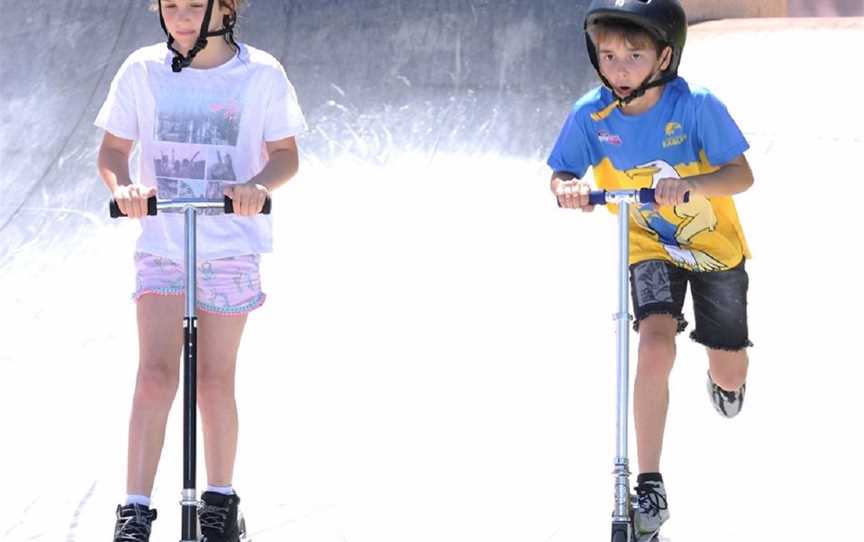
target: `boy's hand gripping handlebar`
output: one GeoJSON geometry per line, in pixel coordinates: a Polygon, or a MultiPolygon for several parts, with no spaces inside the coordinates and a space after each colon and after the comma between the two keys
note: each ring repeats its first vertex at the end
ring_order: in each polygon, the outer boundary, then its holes
{"type": "MultiPolygon", "coordinates": [[[[598,190],[589,192],[589,205],[598,205],[615,204],[624,201],[631,203],[657,203],[655,197],[655,189],[647,188],[640,189],[620,190],[598,190]]],[[[688,202],[691,194],[687,192],[684,197],[684,201],[688,202]]]]}
{"type": "MultiPolygon", "coordinates": [[[[147,199],[148,207],[147,216],[156,216],[159,209],[182,209],[188,207],[203,209],[221,208],[225,214],[234,214],[233,200],[227,196],[222,199],[207,199],[181,198],[165,200],[159,200],[154,196],[147,199]]],[[[112,199],[109,203],[110,214],[111,218],[118,218],[128,216],[121,212],[116,200],[112,199]]],[[[272,201],[270,197],[267,197],[260,214],[271,214],[272,201]]]]}

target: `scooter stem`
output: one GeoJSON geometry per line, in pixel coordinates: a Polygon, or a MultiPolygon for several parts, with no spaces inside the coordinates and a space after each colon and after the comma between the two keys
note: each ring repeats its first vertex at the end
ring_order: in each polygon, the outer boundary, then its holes
{"type": "Polygon", "coordinates": [[[197,211],[195,207],[185,207],[185,260],[186,280],[185,295],[186,305],[183,323],[184,331],[184,350],[183,451],[183,476],[184,480],[182,498],[182,542],[198,541],[197,518],[198,504],[196,490],[196,478],[197,396],[196,392],[197,374],[197,329],[196,302],[196,224],[197,211]]]}
{"type": "Polygon", "coordinates": [[[615,508],[613,516],[614,521],[627,522],[630,516],[628,438],[629,378],[629,326],[630,322],[628,288],[629,254],[629,202],[624,199],[619,202],[618,215],[619,252],[618,259],[618,310],[615,316],[617,327],[617,418],[616,425],[617,431],[615,469],[615,508]]]}

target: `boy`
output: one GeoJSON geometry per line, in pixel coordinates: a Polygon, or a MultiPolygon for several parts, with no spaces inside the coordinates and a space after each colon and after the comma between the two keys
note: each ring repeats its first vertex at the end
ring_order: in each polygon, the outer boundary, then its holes
{"type": "Polygon", "coordinates": [[[634,328],[640,335],[634,397],[634,410],[639,468],[636,491],[639,508],[633,522],[639,539],[651,539],[669,516],[665,487],[660,472],[660,458],[668,404],[668,380],[675,356],[675,336],[689,325],[681,312],[688,283],[691,287],[696,326],[690,338],[706,347],[709,361],[708,388],[714,408],[725,417],[737,416],[743,403],[748,362],[746,348],[752,345],[748,337],[746,303],[748,280],[744,262],[749,252],[731,195],[746,191],[754,181],[743,152],[750,147],[722,103],[705,89],[692,87],[676,74],[686,39],[687,19],[678,0],[593,0],[585,21],[587,52],[604,86],[588,93],[576,103],[547,162],[552,169],[551,187],[560,207],[591,211],[588,184],[581,180],[590,165],[598,187],[607,189],[655,187],[657,204],[635,205],[630,215],[630,279],[635,318],[634,328]]]}

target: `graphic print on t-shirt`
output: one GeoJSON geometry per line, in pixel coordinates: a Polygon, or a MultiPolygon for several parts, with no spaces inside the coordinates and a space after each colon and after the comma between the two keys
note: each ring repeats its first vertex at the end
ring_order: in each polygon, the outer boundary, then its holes
{"type": "MultiPolygon", "coordinates": [[[[155,149],[153,160],[160,198],[218,198],[222,196],[223,183],[234,183],[238,181],[234,167],[237,142],[242,111],[242,105],[238,99],[225,92],[219,93],[212,89],[202,93],[191,89],[180,90],[173,88],[157,91],[154,137],[155,149]]],[[[219,212],[212,209],[208,214],[219,212]]]]}
{"type": "MultiPolygon", "coordinates": [[[[715,231],[718,221],[716,214],[708,199],[702,196],[694,196],[686,203],[673,205],[673,213],[681,222],[674,223],[660,213],[660,207],[653,203],[640,204],[631,208],[631,215],[637,225],[657,240],[662,246],[671,261],[681,267],[696,271],[722,271],[729,267],[706,251],[697,249],[692,246],[693,239],[701,234],[715,231]]],[[[682,178],[678,171],[665,160],[655,160],[624,172],[637,185],[654,188],[660,179],[678,179],[682,178]]]]}
{"type": "Polygon", "coordinates": [[[161,90],[156,97],[156,118],[154,139],[161,142],[184,143],[200,145],[213,145],[236,146],[243,105],[234,97],[227,93],[219,94],[214,91],[203,93],[190,89],[182,90],[172,88],[161,90]]]}

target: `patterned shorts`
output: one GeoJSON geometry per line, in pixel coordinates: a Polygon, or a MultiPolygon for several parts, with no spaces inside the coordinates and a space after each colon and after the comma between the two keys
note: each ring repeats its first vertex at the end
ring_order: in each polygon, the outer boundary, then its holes
{"type": "Polygon", "coordinates": [[[696,272],[685,270],[665,261],[651,260],[637,263],[630,267],[631,294],[635,313],[634,329],[638,332],[641,321],[652,314],[665,314],[677,319],[679,334],[688,326],[682,311],[688,286],[690,286],[696,327],[690,335],[691,339],[709,348],[736,351],[751,346],[747,320],[747,296],[749,281],[744,261],[730,270],[711,272],[696,272]]]}
{"type": "MultiPolygon", "coordinates": [[[[239,315],[246,314],[262,305],[266,296],[261,292],[259,270],[260,255],[252,254],[208,261],[198,262],[196,295],[197,307],[204,312],[228,315],[239,315]]],[[[160,256],[139,252],[135,254],[136,288],[132,298],[136,300],[146,294],[166,295],[185,295],[185,278],[184,265],[160,256]]]]}

